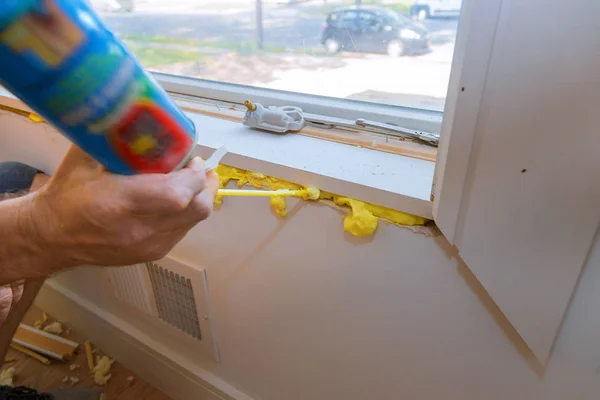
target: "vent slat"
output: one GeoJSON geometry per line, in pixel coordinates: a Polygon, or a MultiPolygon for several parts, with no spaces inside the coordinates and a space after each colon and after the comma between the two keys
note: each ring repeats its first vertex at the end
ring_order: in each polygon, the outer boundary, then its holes
{"type": "Polygon", "coordinates": [[[121,300],[143,311],[154,314],[152,305],[149,302],[148,297],[144,294],[145,292],[142,278],[141,280],[139,270],[140,266],[126,266],[128,267],[111,268],[109,271],[109,275],[114,291],[115,296],[121,300]]]}
{"type": "Polygon", "coordinates": [[[194,294],[190,279],[163,268],[155,263],[149,262],[146,265],[155,297],[158,313],[158,317],[170,325],[178,329],[199,340],[202,338],[194,294]]]}

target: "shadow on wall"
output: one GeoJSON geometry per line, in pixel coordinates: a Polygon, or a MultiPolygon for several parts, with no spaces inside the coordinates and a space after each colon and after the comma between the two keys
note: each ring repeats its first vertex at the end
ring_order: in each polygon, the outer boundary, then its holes
{"type": "Polygon", "coordinates": [[[448,258],[455,258],[459,260],[457,271],[471,290],[477,297],[484,307],[489,313],[507,338],[515,347],[519,353],[533,371],[539,378],[543,378],[545,374],[547,366],[541,363],[507,318],[502,311],[496,304],[483,286],[460,258],[455,248],[447,241],[445,237],[440,235],[435,237],[436,244],[443,249],[448,258]]]}
{"type": "Polygon", "coordinates": [[[258,244],[250,254],[244,259],[237,266],[225,279],[227,281],[232,280],[246,269],[259,255],[265,251],[270,244],[279,234],[301,209],[305,205],[299,200],[288,212],[286,217],[282,218],[276,216],[274,211],[271,208],[271,211],[278,220],[278,225],[262,242],[258,244]]]}
{"type": "MultiPolygon", "coordinates": [[[[328,205],[316,203],[311,203],[308,205],[304,202],[298,201],[294,206],[290,208],[287,214],[284,218],[278,217],[275,212],[271,209],[274,218],[278,218],[278,225],[265,239],[256,246],[250,254],[241,261],[231,273],[225,279],[226,281],[233,280],[249,266],[253,264],[256,257],[265,252],[273,240],[275,240],[280,233],[293,219],[302,208],[307,206],[314,207],[326,207],[333,208],[343,217],[347,211],[328,205]]],[[[378,231],[375,231],[372,235],[364,237],[356,237],[349,233],[344,231],[344,236],[345,240],[355,246],[366,245],[372,243],[378,231]]],[[[380,223],[387,223],[381,220],[380,223]]]]}

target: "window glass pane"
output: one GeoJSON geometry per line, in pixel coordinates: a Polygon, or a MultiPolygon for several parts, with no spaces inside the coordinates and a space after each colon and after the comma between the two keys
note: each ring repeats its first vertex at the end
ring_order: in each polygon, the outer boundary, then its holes
{"type": "Polygon", "coordinates": [[[459,14],[462,0],[189,0],[89,0],[105,21],[130,47],[149,70],[172,74],[317,95],[443,111],[449,77],[459,14]]]}

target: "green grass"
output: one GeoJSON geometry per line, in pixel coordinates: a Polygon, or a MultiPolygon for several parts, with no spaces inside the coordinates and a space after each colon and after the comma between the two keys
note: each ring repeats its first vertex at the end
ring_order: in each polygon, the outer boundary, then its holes
{"type": "Polygon", "coordinates": [[[201,44],[211,43],[194,39],[178,38],[162,36],[151,36],[132,34],[125,34],[120,37],[125,40],[138,41],[158,43],[171,44],[185,45],[190,46],[197,46],[201,44]]]}
{"type": "MultiPolygon", "coordinates": [[[[395,11],[401,14],[406,15],[410,14],[410,7],[415,2],[411,1],[400,1],[396,3],[390,4],[385,4],[380,0],[362,0],[362,5],[378,5],[390,10],[395,11]]],[[[341,4],[331,5],[327,5],[320,8],[310,9],[306,11],[312,15],[321,15],[325,16],[336,9],[354,5],[356,4],[356,0],[348,0],[341,4]]]]}
{"type": "MultiPolygon", "coordinates": [[[[235,51],[241,54],[251,54],[256,53],[258,49],[255,43],[247,42],[235,42],[213,41],[185,38],[178,38],[162,36],[128,35],[122,35],[122,39],[129,41],[140,42],[180,45],[192,47],[222,49],[235,51]]],[[[263,51],[271,53],[286,53],[286,48],[282,46],[265,46],[263,51]]]]}
{"type": "Polygon", "coordinates": [[[151,67],[174,64],[181,62],[201,61],[205,56],[193,51],[165,48],[159,48],[134,44],[129,44],[129,48],[131,49],[141,62],[143,66],[147,68],[151,67]]]}

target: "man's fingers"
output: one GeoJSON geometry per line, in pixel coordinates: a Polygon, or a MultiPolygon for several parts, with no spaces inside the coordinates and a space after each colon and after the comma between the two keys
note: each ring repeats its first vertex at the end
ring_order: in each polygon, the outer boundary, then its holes
{"type": "Polygon", "coordinates": [[[23,292],[24,284],[23,282],[16,282],[11,285],[11,288],[13,292],[13,302],[12,306],[16,305],[20,300],[22,296],[23,292]]]}
{"type": "Polygon", "coordinates": [[[187,207],[194,197],[206,188],[206,174],[204,166],[204,163],[200,157],[195,157],[182,169],[168,174],[171,186],[179,188],[184,188],[185,198],[186,199],[185,206],[187,207]]]}
{"type": "Polygon", "coordinates": [[[206,176],[202,160],[199,158],[193,158],[185,168],[164,175],[154,174],[141,175],[128,177],[127,188],[128,196],[130,203],[130,208],[141,213],[162,214],[176,213],[181,212],[187,208],[195,197],[205,188],[206,182],[206,176]]]}
{"type": "Polygon", "coordinates": [[[190,205],[189,208],[193,214],[193,220],[197,223],[207,218],[213,210],[215,197],[219,187],[219,180],[217,175],[214,171],[210,171],[206,176],[206,188],[196,196],[195,196],[190,205]]]}
{"type": "Polygon", "coordinates": [[[8,316],[10,310],[13,303],[13,293],[10,284],[6,286],[0,287],[0,327],[8,316]]]}
{"type": "Polygon", "coordinates": [[[213,169],[206,174],[206,190],[208,190],[212,195],[213,199],[213,201],[216,196],[220,185],[219,178],[217,174],[213,169]]]}
{"type": "Polygon", "coordinates": [[[9,313],[16,305],[20,300],[22,296],[23,290],[23,282],[17,282],[12,284],[0,287],[0,327],[3,323],[7,318],[9,313]]]}
{"type": "Polygon", "coordinates": [[[168,215],[161,215],[155,216],[152,220],[153,223],[158,223],[163,232],[182,229],[190,229],[199,222],[206,219],[213,210],[214,199],[219,186],[219,181],[217,175],[213,172],[209,172],[206,176],[206,187],[200,194],[196,195],[187,208],[179,213],[172,213],[168,215]]]}

